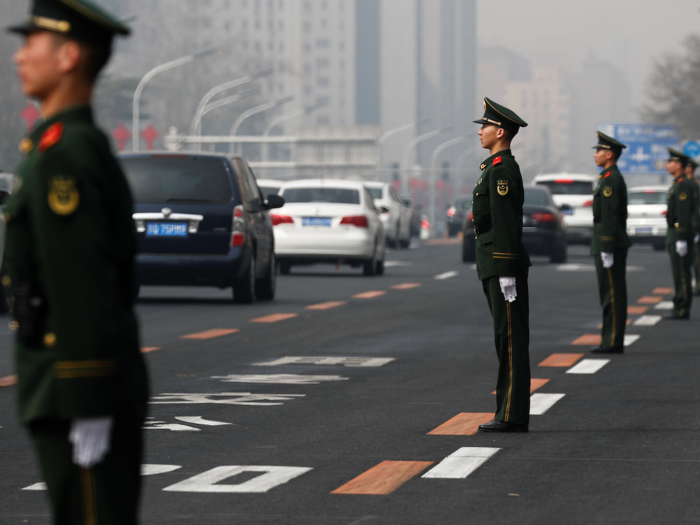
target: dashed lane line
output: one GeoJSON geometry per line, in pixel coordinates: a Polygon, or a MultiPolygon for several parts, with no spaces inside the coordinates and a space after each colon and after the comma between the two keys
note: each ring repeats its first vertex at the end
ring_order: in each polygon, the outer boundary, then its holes
{"type": "Polygon", "coordinates": [[[652,292],[652,294],[657,295],[671,295],[675,292],[673,288],[655,288],[652,292]]]}
{"type": "Polygon", "coordinates": [[[297,317],[298,317],[298,314],[290,313],[281,313],[279,314],[274,314],[251,320],[250,322],[255,323],[274,323],[279,322],[297,317]]]}
{"type": "Polygon", "coordinates": [[[413,263],[406,262],[400,261],[386,261],[384,265],[386,267],[384,268],[399,267],[409,267],[413,266],[413,263]]]}
{"type": "Polygon", "coordinates": [[[382,296],[386,294],[388,292],[384,291],[369,291],[367,292],[362,293],[354,295],[353,294],[353,298],[360,299],[370,299],[382,296]]]}
{"type": "Polygon", "coordinates": [[[147,353],[151,353],[157,351],[161,349],[161,347],[142,347],[141,349],[141,353],[145,354],[147,353]]]}
{"type": "Polygon", "coordinates": [[[418,288],[422,286],[422,284],[418,283],[404,283],[406,284],[401,284],[392,286],[391,288],[395,290],[406,290],[418,288]]]}
{"type": "Polygon", "coordinates": [[[636,320],[634,323],[634,326],[654,326],[662,320],[662,316],[648,315],[644,315],[636,320]]]}
{"type": "Polygon", "coordinates": [[[530,398],[530,415],[543,415],[555,404],[565,396],[565,394],[551,394],[535,393],[530,398]]]}
{"type": "Polygon", "coordinates": [[[349,303],[341,301],[334,302],[329,302],[312,305],[306,307],[307,310],[326,310],[342,306],[343,306],[349,303]]]}
{"type": "Polygon", "coordinates": [[[461,436],[474,435],[478,432],[479,425],[492,421],[495,416],[493,413],[460,413],[438,427],[427,434],[430,435],[461,436]]]}
{"type": "Polygon", "coordinates": [[[500,448],[478,447],[463,447],[447,457],[421,477],[423,478],[434,479],[465,479],[500,450],[500,448]]]}
{"type": "Polygon", "coordinates": [[[421,473],[435,462],[426,461],[384,461],[330,493],[332,494],[355,495],[387,495],[392,493],[408,481],[421,473]]]}
{"type": "MultiPolygon", "coordinates": [[[[593,345],[600,345],[602,342],[602,336],[595,334],[585,334],[572,342],[572,345],[588,346],[593,345]]],[[[642,336],[633,334],[626,334],[624,337],[624,346],[630,346],[642,336]]]]}
{"type": "Polygon", "coordinates": [[[206,340],[224,336],[239,332],[239,329],[212,329],[205,331],[201,332],[187,335],[180,337],[183,339],[206,340]]]}
{"type": "Polygon", "coordinates": [[[567,368],[572,366],[582,358],[584,357],[584,354],[576,353],[556,353],[551,355],[539,364],[538,366],[543,367],[562,367],[567,368]]]}
{"type": "Polygon", "coordinates": [[[655,305],[654,309],[661,310],[672,310],[674,307],[674,303],[671,301],[663,301],[655,305]]]}
{"type": "Polygon", "coordinates": [[[629,306],[626,312],[630,315],[641,315],[646,313],[649,309],[649,307],[645,306],[629,306]]]}
{"type": "Polygon", "coordinates": [[[453,278],[459,275],[459,272],[455,271],[452,271],[437,275],[433,278],[436,280],[446,280],[452,278],[453,278]]]}
{"type": "Polygon", "coordinates": [[[584,359],[565,373],[569,374],[593,374],[597,372],[611,361],[608,359],[584,359]]]}
{"type": "MultiPolygon", "coordinates": [[[[530,394],[534,393],[536,391],[542,387],[550,381],[549,379],[538,379],[532,378],[531,381],[530,394]]],[[[492,395],[496,395],[497,393],[495,390],[492,394],[492,395]]]]}
{"type": "Polygon", "coordinates": [[[654,305],[659,303],[662,302],[663,298],[659,296],[644,296],[640,298],[639,298],[637,302],[639,304],[645,304],[654,305]]]}

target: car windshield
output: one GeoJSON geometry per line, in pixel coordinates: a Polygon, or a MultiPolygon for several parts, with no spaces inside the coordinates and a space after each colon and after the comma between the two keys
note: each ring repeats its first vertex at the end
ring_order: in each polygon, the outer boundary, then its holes
{"type": "Polygon", "coordinates": [[[471,199],[466,200],[456,201],[455,206],[456,209],[467,210],[471,209],[472,205],[472,203],[471,199]]]}
{"type": "Polygon", "coordinates": [[[524,205],[543,206],[551,206],[552,204],[549,197],[546,192],[538,189],[532,188],[525,188],[524,197],[524,205]]]}
{"type": "Polygon", "coordinates": [[[263,186],[259,186],[259,190],[260,189],[264,199],[267,200],[267,198],[271,195],[277,195],[279,191],[279,188],[273,187],[263,186]]]}
{"type": "Polygon", "coordinates": [[[628,205],[660,205],[667,204],[667,193],[660,191],[650,191],[633,192],[629,192],[628,205]]]}
{"type": "Polygon", "coordinates": [[[223,204],[229,202],[232,197],[231,184],[224,161],[219,159],[193,158],[169,158],[148,157],[144,158],[125,158],[122,162],[136,202],[141,203],[204,203],[223,204]]]}
{"type": "Polygon", "coordinates": [[[561,180],[547,181],[541,181],[537,182],[537,185],[545,186],[549,188],[552,195],[592,195],[593,191],[593,183],[585,181],[574,181],[570,179],[559,179],[561,180]]]}
{"type": "Polygon", "coordinates": [[[373,199],[382,199],[383,197],[383,189],[381,188],[368,187],[368,189],[373,199]]]}
{"type": "Polygon", "coordinates": [[[286,203],[326,203],[349,204],[357,205],[360,204],[360,195],[358,190],[342,188],[322,187],[301,187],[299,188],[289,188],[284,191],[284,198],[286,203]]]}

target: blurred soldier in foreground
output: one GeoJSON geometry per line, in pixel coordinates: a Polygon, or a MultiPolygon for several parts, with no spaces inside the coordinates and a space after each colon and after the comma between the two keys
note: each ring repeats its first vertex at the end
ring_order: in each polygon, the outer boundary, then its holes
{"type": "Polygon", "coordinates": [[[693,267],[693,271],[695,278],[696,284],[693,292],[695,296],[700,295],[700,209],[700,204],[698,188],[698,182],[695,178],[695,172],[699,163],[689,156],[688,161],[688,165],[685,172],[687,179],[693,182],[695,190],[694,196],[696,211],[693,223],[694,229],[694,235],[692,247],[693,267]]]}
{"type": "Polygon", "coordinates": [[[41,101],[43,118],[19,146],[25,157],[19,168],[13,195],[5,208],[7,280],[12,298],[13,327],[16,331],[15,355],[18,378],[18,416],[21,424],[28,425],[48,492],[56,524],[133,524],[137,522],[143,423],[147,399],[147,373],[139,345],[138,328],[133,309],[135,287],[133,269],[135,246],[130,189],[105,135],[95,127],[90,105],[95,79],[110,57],[113,35],[130,33],[126,27],[86,0],[36,0],[25,23],[9,29],[25,38],[14,58],[25,95],[41,101]]]}
{"type": "Polygon", "coordinates": [[[685,172],[689,159],[686,155],[672,148],[668,148],[670,156],[667,166],[668,173],[673,176],[674,180],[668,193],[667,221],[668,227],[666,242],[670,256],[675,288],[674,303],[674,308],[671,314],[664,319],[685,320],[689,319],[692,302],[692,284],[691,279],[692,245],[695,236],[694,225],[696,213],[695,194],[697,187],[695,183],[687,179],[685,172]]]}
{"type": "Polygon", "coordinates": [[[512,111],[486,98],[484,102],[485,116],[474,122],[482,125],[479,134],[482,147],[492,154],[481,166],[482,174],[474,190],[473,213],[476,238],[476,257],[478,277],[481,281],[492,314],[499,367],[497,386],[497,409],[494,421],[479,426],[481,432],[527,432],[529,423],[530,395],[528,269],[531,265],[529,256],[521,241],[522,235],[524,192],[521,173],[510,148],[512,139],[526,123],[512,111]]]}
{"type": "Polygon", "coordinates": [[[598,144],[594,147],[595,151],[594,158],[597,166],[603,169],[599,177],[599,181],[594,193],[593,205],[594,227],[590,253],[594,256],[597,274],[600,299],[603,315],[602,339],[601,346],[591,349],[591,353],[624,353],[624,339],[627,317],[626,260],[631,243],[626,231],[627,211],[628,200],[626,182],[617,167],[617,162],[626,146],[605,134],[598,132],[598,144]]]}

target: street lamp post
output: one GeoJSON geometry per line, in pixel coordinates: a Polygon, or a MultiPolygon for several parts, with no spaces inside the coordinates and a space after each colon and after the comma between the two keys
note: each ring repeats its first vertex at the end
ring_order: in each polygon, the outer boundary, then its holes
{"type": "MultiPolygon", "coordinates": [[[[235,136],[243,122],[250,117],[277,107],[291,101],[295,97],[289,96],[277,100],[266,103],[246,111],[239,116],[233,124],[230,132],[230,136],[235,136]]],[[[235,143],[231,142],[230,153],[235,153],[235,143]]]]}
{"type": "Polygon", "coordinates": [[[143,91],[147,83],[158,74],[165,71],[191,62],[200,57],[213,52],[215,48],[209,48],[200,52],[193,54],[165,63],[154,68],[144,75],[137,87],[134,94],[132,112],[132,150],[136,152],[139,151],[140,141],[139,131],[140,125],[140,99],[143,91]]]}
{"type": "Polygon", "coordinates": [[[403,182],[407,187],[408,179],[408,170],[409,156],[412,149],[422,142],[430,139],[452,128],[449,126],[425,134],[417,137],[408,144],[404,150],[402,158],[402,176],[403,182]]]}
{"type": "MultiPolygon", "coordinates": [[[[280,116],[272,120],[265,130],[262,136],[269,136],[275,127],[282,123],[311,113],[327,105],[327,103],[318,103],[304,108],[300,108],[288,114],[280,116]]],[[[263,144],[263,161],[269,160],[269,144],[263,144]]]]}
{"type": "Polygon", "coordinates": [[[430,164],[430,219],[432,224],[436,224],[436,193],[435,189],[436,185],[437,161],[438,157],[444,150],[465,140],[465,137],[459,137],[443,143],[436,148],[431,155],[430,164]]]}

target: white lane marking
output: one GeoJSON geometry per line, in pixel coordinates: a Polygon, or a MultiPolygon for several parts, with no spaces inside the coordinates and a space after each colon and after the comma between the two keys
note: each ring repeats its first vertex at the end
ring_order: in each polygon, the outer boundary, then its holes
{"type": "Polygon", "coordinates": [[[232,425],[232,423],[222,422],[211,420],[207,420],[201,417],[197,416],[183,416],[179,417],[175,417],[175,419],[187,423],[199,425],[204,426],[221,426],[232,425]]]}
{"type": "Polygon", "coordinates": [[[550,394],[536,393],[531,395],[530,402],[530,415],[542,415],[547,412],[550,408],[565,396],[565,394],[550,394]]]}
{"type": "Polygon", "coordinates": [[[437,275],[433,278],[436,280],[446,280],[452,278],[453,278],[459,275],[459,272],[455,271],[450,271],[452,272],[448,272],[441,274],[437,275]]]}
{"type": "Polygon", "coordinates": [[[159,430],[182,431],[200,431],[201,429],[196,428],[185,425],[177,424],[168,424],[164,421],[146,421],[144,425],[143,430],[159,430]]]}
{"type": "Polygon", "coordinates": [[[452,479],[463,479],[467,477],[494,455],[501,449],[499,448],[475,447],[462,447],[446,458],[422,476],[423,478],[452,479]]]}
{"type": "Polygon", "coordinates": [[[277,366],[291,364],[328,365],[342,365],[348,367],[381,367],[395,360],[395,358],[375,358],[353,357],[308,357],[291,356],[278,359],[274,361],[262,363],[255,363],[254,366],[277,366]]]}
{"type": "Polygon", "coordinates": [[[593,374],[601,369],[611,361],[608,359],[584,359],[573,367],[569,369],[566,373],[571,374],[593,374]]]}
{"type": "Polygon", "coordinates": [[[672,310],[674,306],[673,302],[671,301],[663,301],[659,303],[653,307],[658,310],[672,310]]]}
{"type": "Polygon", "coordinates": [[[251,406],[273,406],[282,405],[282,402],[306,396],[301,394],[258,394],[235,392],[237,393],[225,393],[209,394],[173,393],[165,393],[154,397],[150,404],[221,404],[251,406]]]}
{"type": "Polygon", "coordinates": [[[638,340],[642,336],[638,335],[634,335],[626,334],[624,338],[624,346],[629,346],[631,345],[638,340]]]}
{"type": "Polygon", "coordinates": [[[309,375],[287,374],[271,374],[267,375],[239,375],[217,376],[212,376],[212,379],[219,379],[223,382],[242,383],[271,384],[317,385],[323,382],[348,380],[349,378],[336,375],[309,375]]]}
{"type": "MultiPolygon", "coordinates": [[[[183,466],[175,465],[142,464],[141,469],[141,475],[146,476],[162,474],[172,472],[181,468],[183,466]]],[[[46,482],[40,482],[21,489],[27,491],[40,491],[47,490],[46,482]]]]}
{"type": "Polygon", "coordinates": [[[644,315],[637,319],[633,324],[635,326],[653,326],[662,320],[661,316],[648,315],[644,315]]]}
{"type": "Polygon", "coordinates": [[[312,470],[312,468],[296,467],[254,466],[221,466],[162,489],[165,491],[207,493],[264,493],[312,470]],[[251,472],[263,474],[240,484],[217,484],[236,475],[251,472]]]}
{"type": "Polygon", "coordinates": [[[384,266],[389,268],[392,267],[409,267],[413,266],[413,263],[406,262],[400,261],[385,261],[384,266]]]}
{"type": "MultiPolygon", "coordinates": [[[[570,263],[568,264],[557,265],[557,271],[562,271],[573,272],[580,271],[591,272],[595,271],[595,265],[570,263]]],[[[645,270],[645,267],[635,266],[627,266],[626,269],[627,272],[640,272],[645,270]]]]}

